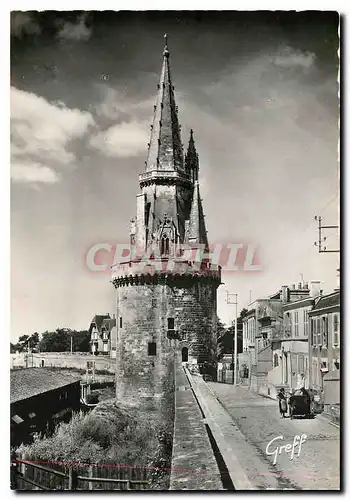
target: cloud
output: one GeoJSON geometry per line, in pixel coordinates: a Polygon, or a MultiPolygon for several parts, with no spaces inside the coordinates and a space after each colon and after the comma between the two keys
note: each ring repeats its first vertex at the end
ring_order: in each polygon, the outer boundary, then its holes
{"type": "Polygon", "coordinates": [[[17,179],[26,180],[26,176],[22,175],[24,167],[19,169],[19,164],[36,166],[31,170],[38,173],[39,180],[49,178],[47,170],[43,170],[37,166],[50,165],[43,168],[55,167],[74,163],[75,159],[74,153],[68,150],[71,141],[83,137],[94,121],[90,113],[76,109],[67,108],[62,102],[51,103],[34,93],[23,91],[11,86],[11,162],[16,165],[17,179]]]}
{"type": "Polygon", "coordinates": [[[90,138],[90,146],[107,156],[112,157],[127,157],[136,156],[141,153],[146,151],[146,147],[149,137],[146,124],[135,122],[123,123],[112,126],[105,131],[100,132],[90,138]]]}
{"type": "Polygon", "coordinates": [[[21,38],[25,35],[41,34],[41,29],[38,23],[34,18],[33,14],[28,12],[12,11],[10,17],[10,27],[11,35],[17,38],[21,38]]]}
{"type": "Polygon", "coordinates": [[[11,165],[11,177],[15,182],[36,183],[46,183],[50,184],[55,183],[59,181],[59,177],[56,172],[52,169],[39,163],[31,162],[12,162],[11,165]]]}
{"type": "Polygon", "coordinates": [[[122,121],[126,119],[130,120],[144,120],[151,119],[153,110],[153,106],[155,102],[155,95],[147,99],[134,101],[135,99],[132,100],[126,93],[104,85],[98,85],[101,95],[101,99],[93,108],[95,114],[99,117],[111,120],[118,120],[122,121]]]}
{"type": "Polygon", "coordinates": [[[103,130],[98,131],[91,137],[89,142],[90,146],[106,156],[111,157],[120,157],[124,158],[138,155],[138,154],[147,152],[147,145],[150,135],[150,125],[152,116],[154,101],[154,97],[146,99],[133,99],[124,92],[112,88],[101,84],[98,88],[101,95],[100,101],[92,107],[93,112],[96,116],[96,121],[100,122],[100,126],[103,130]]]}
{"type": "Polygon", "coordinates": [[[298,68],[308,69],[312,67],[315,63],[316,59],[316,54],[308,51],[304,52],[300,50],[293,49],[292,47],[286,46],[278,54],[271,56],[271,61],[277,66],[284,68],[298,68]]]}
{"type": "Polygon", "coordinates": [[[79,19],[77,23],[68,22],[64,22],[64,23],[57,33],[57,37],[61,39],[79,41],[85,41],[89,39],[92,33],[92,29],[86,26],[86,14],[83,14],[79,19]]]}

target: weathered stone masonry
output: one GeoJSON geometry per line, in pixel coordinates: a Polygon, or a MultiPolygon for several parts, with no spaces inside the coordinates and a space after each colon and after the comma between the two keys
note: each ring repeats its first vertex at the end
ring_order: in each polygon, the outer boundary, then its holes
{"type": "Polygon", "coordinates": [[[131,222],[130,235],[131,259],[116,266],[113,275],[113,283],[116,289],[116,319],[117,329],[116,372],[116,398],[137,405],[146,400],[161,401],[177,352],[190,361],[216,363],[216,328],[217,288],[222,280],[220,267],[211,265],[198,179],[199,160],[195,148],[192,130],[187,153],[184,159],[174,94],[170,75],[169,52],[166,44],[163,55],[163,64],[149,146],[149,152],[144,173],[139,176],[141,193],[137,198],[137,216],[131,222]],[[202,248],[205,257],[200,262],[184,252],[183,245],[193,249],[202,248]]]}

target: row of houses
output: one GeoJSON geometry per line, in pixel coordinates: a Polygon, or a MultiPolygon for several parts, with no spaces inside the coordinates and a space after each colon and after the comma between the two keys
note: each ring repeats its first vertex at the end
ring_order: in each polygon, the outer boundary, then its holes
{"type": "Polygon", "coordinates": [[[281,386],[288,390],[304,387],[324,394],[330,405],[339,404],[340,398],[340,291],[336,290],[332,293],[323,296],[319,280],[306,283],[302,282],[297,285],[285,286],[269,297],[255,300],[249,304],[247,314],[243,320],[243,352],[238,355],[240,367],[244,366],[248,368],[250,389],[274,397],[281,386]]]}

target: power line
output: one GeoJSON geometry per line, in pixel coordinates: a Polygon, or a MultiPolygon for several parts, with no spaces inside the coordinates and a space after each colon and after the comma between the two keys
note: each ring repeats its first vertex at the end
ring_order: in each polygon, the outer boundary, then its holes
{"type": "MultiPolygon", "coordinates": [[[[327,202],[319,212],[319,214],[323,213],[326,208],[328,208],[338,196],[338,190],[335,195],[327,202]]],[[[299,238],[296,238],[293,245],[291,247],[291,255],[289,259],[288,258],[287,263],[289,263],[292,258],[296,258],[292,251],[299,243],[299,238]]],[[[314,224],[314,219],[312,219],[312,220],[298,235],[299,237],[308,231],[314,224]]],[[[274,256],[267,264],[264,265],[268,265],[274,262],[275,258],[274,256]]],[[[299,257],[301,253],[296,255],[299,257]]],[[[308,251],[308,247],[307,250],[305,251],[308,251]]]]}
{"type": "Polygon", "coordinates": [[[318,248],[318,252],[321,253],[338,253],[340,252],[339,248],[338,250],[327,250],[327,247],[325,246],[324,245],[322,249],[322,244],[327,240],[327,236],[322,236],[322,230],[325,229],[338,229],[339,227],[338,225],[334,225],[322,226],[322,218],[319,216],[315,216],[314,219],[319,222],[318,227],[318,231],[319,235],[318,242],[315,242],[314,245],[319,247],[318,248]]]}

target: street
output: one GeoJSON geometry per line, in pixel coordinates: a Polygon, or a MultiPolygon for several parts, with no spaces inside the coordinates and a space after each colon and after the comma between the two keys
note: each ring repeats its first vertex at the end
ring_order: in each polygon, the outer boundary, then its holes
{"type": "Polygon", "coordinates": [[[236,428],[234,453],[246,475],[252,483],[260,489],[269,489],[336,490],[340,488],[340,429],[320,418],[308,419],[282,419],[279,414],[277,401],[260,396],[250,391],[246,387],[217,383],[208,383],[209,388],[232,419],[232,425],[236,428]],[[292,444],[296,442],[294,456],[292,456],[292,446],[280,450],[281,445],[292,444]],[[301,445],[299,438],[306,434],[301,445]]]}

